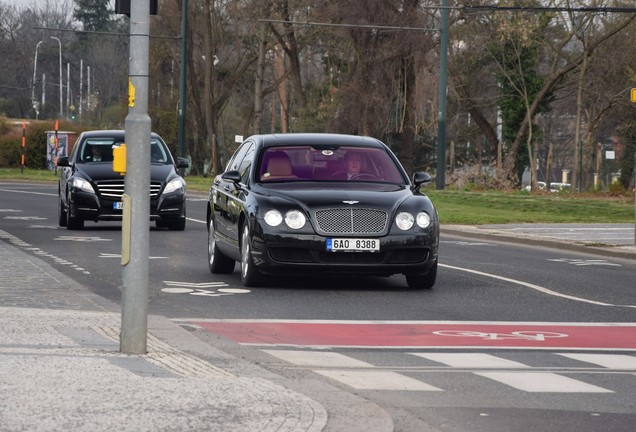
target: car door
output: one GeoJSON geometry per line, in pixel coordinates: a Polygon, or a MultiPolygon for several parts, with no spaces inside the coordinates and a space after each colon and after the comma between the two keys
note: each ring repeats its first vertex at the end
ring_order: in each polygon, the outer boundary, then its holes
{"type": "MultiPolygon", "coordinates": [[[[239,214],[237,206],[237,198],[239,191],[235,184],[229,180],[223,179],[222,175],[216,177],[214,184],[213,197],[217,235],[237,247],[238,243],[238,235],[236,232],[237,218],[239,214]]],[[[254,143],[250,141],[245,141],[237,150],[227,166],[225,172],[234,171],[239,171],[242,162],[249,150],[253,147],[254,143]]]]}
{"type": "Polygon", "coordinates": [[[78,150],[77,150],[83,140],[83,136],[81,134],[76,144],[73,148],[70,155],[66,158],[68,161],[68,165],[57,167],[60,171],[59,178],[59,192],[60,198],[66,208],[71,204],[68,201],[68,196],[67,192],[69,188],[69,182],[72,178],[75,168],[75,161],[78,150]]]}

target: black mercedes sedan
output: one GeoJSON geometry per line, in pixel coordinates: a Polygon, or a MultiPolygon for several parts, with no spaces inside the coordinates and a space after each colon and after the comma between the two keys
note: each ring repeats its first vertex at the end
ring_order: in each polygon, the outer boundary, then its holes
{"type": "Polygon", "coordinates": [[[240,263],[241,277],[244,287],[264,285],[266,274],[307,274],[312,272],[321,274],[380,275],[404,274],[409,288],[429,289],[435,284],[438,264],[439,224],[436,209],[430,200],[421,190],[421,186],[431,181],[431,176],[422,172],[414,173],[412,182],[396,157],[384,143],[371,137],[330,134],[277,134],[250,136],[239,146],[222,174],[215,178],[209,194],[207,214],[209,270],[213,273],[232,273],[236,262],[240,263]]]}
{"type": "MultiPolygon", "coordinates": [[[[58,158],[57,166],[62,168],[59,179],[58,220],[60,226],[70,229],[82,229],[85,221],[122,221],[122,196],[124,192],[124,177],[118,172],[113,171],[113,149],[125,142],[125,130],[95,130],[83,132],[78,138],[69,156],[58,158]]],[[[189,167],[187,159],[179,158],[175,161],[166,144],[159,135],[151,133],[151,152],[150,218],[155,221],[157,227],[184,231],[186,223],[186,183],[178,173],[176,169],[189,167]]]]}

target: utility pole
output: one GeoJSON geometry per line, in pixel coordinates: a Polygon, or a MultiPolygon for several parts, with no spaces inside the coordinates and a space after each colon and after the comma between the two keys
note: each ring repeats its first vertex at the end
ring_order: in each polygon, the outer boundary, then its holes
{"type": "Polygon", "coordinates": [[[439,191],[445,189],[445,176],[446,148],[445,144],[446,138],[446,121],[447,83],[447,73],[449,29],[449,13],[448,0],[442,0],[442,5],[440,11],[441,18],[440,33],[440,72],[439,76],[438,127],[438,135],[436,187],[439,191]]]}
{"type": "Polygon", "coordinates": [[[129,112],[125,121],[125,137],[127,152],[125,184],[124,191],[124,217],[122,231],[122,256],[123,274],[121,336],[120,347],[121,353],[136,354],[145,354],[147,350],[147,337],[149,249],[150,163],[151,120],[148,114],[148,97],[150,8],[149,1],[132,1],[130,13],[129,97],[129,112]],[[128,254],[123,253],[127,247],[128,254]]]}
{"type": "Polygon", "coordinates": [[[34,64],[33,78],[32,87],[32,104],[34,111],[35,109],[36,117],[34,118],[38,119],[39,115],[39,107],[35,97],[36,74],[37,70],[38,52],[39,47],[43,42],[44,41],[39,41],[36,45],[35,51],[34,64]]]}
{"type": "Polygon", "coordinates": [[[185,150],[185,145],[186,133],[185,135],[186,123],[187,95],[186,73],[187,71],[187,26],[188,0],[182,0],[182,12],[181,35],[181,58],[180,79],[179,86],[180,92],[178,114],[178,133],[179,155],[181,157],[186,157],[185,150]]]}
{"type": "Polygon", "coordinates": [[[60,117],[63,117],[63,91],[62,68],[62,45],[60,39],[51,35],[50,38],[56,40],[59,46],[59,113],[60,117]]]}

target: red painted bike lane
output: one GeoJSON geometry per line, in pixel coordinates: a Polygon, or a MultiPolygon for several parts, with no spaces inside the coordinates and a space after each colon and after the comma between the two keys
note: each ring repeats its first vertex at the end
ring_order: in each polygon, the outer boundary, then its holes
{"type": "Polygon", "coordinates": [[[266,320],[261,321],[221,320],[188,320],[188,324],[194,325],[212,333],[226,337],[241,344],[269,346],[340,347],[397,348],[470,348],[559,349],[636,350],[636,323],[521,323],[507,322],[503,323],[445,322],[345,322],[266,320]]]}

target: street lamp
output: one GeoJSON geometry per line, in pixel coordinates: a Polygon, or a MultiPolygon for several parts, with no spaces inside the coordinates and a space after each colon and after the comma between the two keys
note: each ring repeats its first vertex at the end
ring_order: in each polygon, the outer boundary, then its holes
{"type": "Polygon", "coordinates": [[[37,103],[35,97],[35,89],[36,77],[37,65],[38,51],[39,47],[43,42],[44,41],[39,41],[36,46],[35,52],[34,65],[33,79],[32,86],[32,105],[35,111],[37,120],[39,112],[37,105],[37,103]]]}
{"type": "Polygon", "coordinates": [[[63,94],[62,71],[62,48],[60,39],[56,37],[50,36],[51,39],[55,39],[58,43],[59,47],[59,111],[60,117],[63,117],[63,99],[62,94],[63,94]]]}

